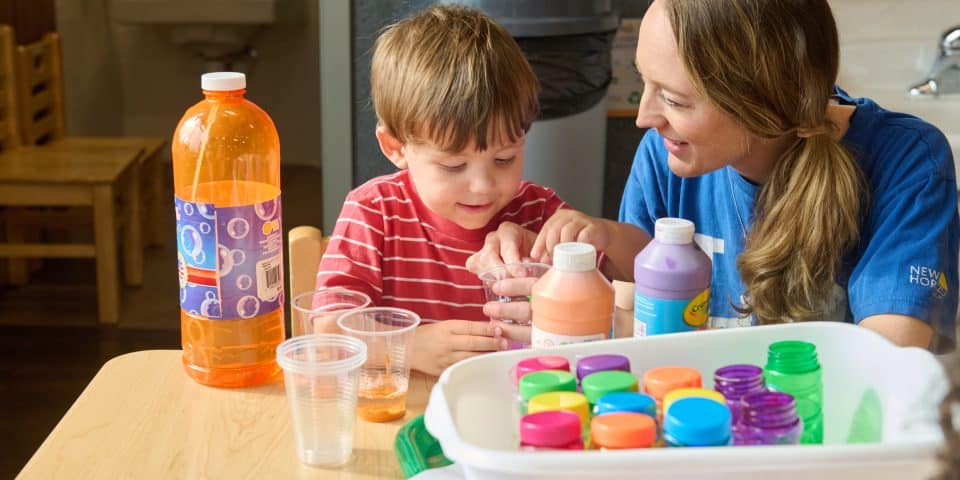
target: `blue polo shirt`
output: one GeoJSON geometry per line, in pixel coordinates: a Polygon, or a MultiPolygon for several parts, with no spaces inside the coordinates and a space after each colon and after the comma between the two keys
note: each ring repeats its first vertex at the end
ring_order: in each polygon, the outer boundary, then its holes
{"type": "MultiPolygon", "coordinates": [[[[958,299],[958,241],[960,226],[957,210],[957,185],[951,149],[944,135],[937,128],[914,116],[885,110],[868,98],[852,98],[837,88],[839,102],[857,106],[842,142],[859,162],[868,183],[870,196],[857,247],[845,257],[831,297],[825,300],[823,320],[858,322],[869,316],[886,313],[909,315],[930,323],[941,334],[953,339],[958,299]]],[[[710,327],[746,326],[757,323],[754,317],[741,318],[732,305],[741,304],[744,288],[735,261],[744,248],[744,231],[752,226],[754,201],[759,189],[729,166],[694,178],[679,178],[669,170],[666,150],[661,136],[650,128],[637,149],[620,207],[620,221],[637,225],[652,236],[657,217],[681,217],[695,222],[697,243],[713,260],[710,327]]]]}

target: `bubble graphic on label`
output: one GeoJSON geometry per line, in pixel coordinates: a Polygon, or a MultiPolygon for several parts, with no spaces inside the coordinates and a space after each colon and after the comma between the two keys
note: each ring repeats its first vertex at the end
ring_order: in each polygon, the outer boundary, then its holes
{"type": "Polygon", "coordinates": [[[246,219],[237,217],[239,218],[234,218],[228,221],[227,226],[227,232],[233,239],[240,239],[244,238],[248,235],[250,228],[249,223],[246,219]]]}
{"type": "Polygon", "coordinates": [[[264,202],[255,204],[254,209],[257,216],[262,220],[269,220],[275,216],[277,212],[277,199],[273,199],[264,202]]]}
{"type": "Polygon", "coordinates": [[[218,300],[215,294],[211,291],[207,291],[205,295],[205,299],[201,302],[200,309],[201,314],[207,317],[212,317],[216,318],[221,316],[220,302],[218,300]]]}
{"type": "Polygon", "coordinates": [[[221,244],[222,245],[218,245],[219,267],[218,273],[221,278],[230,274],[235,264],[231,252],[228,248],[221,244]]]}
{"type": "Polygon", "coordinates": [[[202,253],[203,242],[202,237],[195,227],[188,225],[182,227],[180,234],[181,251],[187,256],[196,258],[198,254],[202,253]]]}
{"type": "Polygon", "coordinates": [[[202,264],[205,263],[205,254],[206,253],[201,250],[193,257],[195,262],[198,264],[202,264]]]}
{"type": "Polygon", "coordinates": [[[253,282],[252,277],[244,274],[239,276],[236,281],[236,285],[238,289],[243,290],[247,290],[252,286],[253,282]]]}
{"type": "Polygon", "coordinates": [[[180,208],[179,206],[175,206],[175,217],[177,222],[179,222],[181,217],[181,213],[180,208]]]}
{"type": "Polygon", "coordinates": [[[189,203],[184,203],[183,205],[184,213],[188,216],[192,216],[194,212],[194,208],[193,204],[189,203]]]}
{"type": "Polygon", "coordinates": [[[237,303],[237,312],[240,317],[245,318],[252,318],[258,314],[260,306],[260,302],[258,298],[250,294],[239,299],[237,303]]]}
{"type": "Polygon", "coordinates": [[[210,233],[211,231],[211,226],[207,223],[200,223],[199,225],[199,229],[200,233],[205,235],[210,233]]]}
{"type": "Polygon", "coordinates": [[[197,204],[197,212],[205,218],[210,219],[215,219],[215,210],[212,204],[197,204]]]}
{"type": "Polygon", "coordinates": [[[234,266],[240,265],[244,263],[246,258],[246,255],[244,251],[239,249],[235,249],[231,251],[232,259],[234,266]]]}

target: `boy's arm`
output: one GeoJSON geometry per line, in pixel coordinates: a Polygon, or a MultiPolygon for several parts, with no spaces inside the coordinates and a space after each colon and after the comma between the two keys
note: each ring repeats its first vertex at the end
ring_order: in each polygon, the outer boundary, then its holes
{"type": "Polygon", "coordinates": [[[316,283],[317,288],[341,287],[367,294],[371,299],[373,305],[380,305],[382,293],[382,259],[384,223],[380,209],[353,199],[349,195],[341,211],[319,266],[316,283]]]}

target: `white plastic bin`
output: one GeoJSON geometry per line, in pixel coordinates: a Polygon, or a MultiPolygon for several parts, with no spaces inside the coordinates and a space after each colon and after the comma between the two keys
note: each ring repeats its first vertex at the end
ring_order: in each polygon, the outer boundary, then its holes
{"type": "Polygon", "coordinates": [[[824,397],[824,445],[757,447],[671,448],[626,451],[518,452],[509,370],[518,360],[544,351],[520,350],[481,356],[457,364],[443,372],[432,392],[425,416],[426,428],[440,441],[445,455],[457,463],[468,479],[581,479],[585,478],[624,479],[844,479],[925,479],[937,471],[936,450],[942,441],[938,423],[938,405],[948,389],[945,374],[935,357],[921,348],[898,348],[877,334],[860,327],[842,323],[814,322],[688,333],[571,345],[552,349],[549,353],[567,356],[572,365],[578,357],[601,353],[622,353],[630,358],[634,374],[641,376],[648,368],[673,364],[699,368],[706,388],[711,388],[714,369],[731,363],[765,364],[767,346],[774,341],[793,339],[815,343],[823,369],[824,397]]]}

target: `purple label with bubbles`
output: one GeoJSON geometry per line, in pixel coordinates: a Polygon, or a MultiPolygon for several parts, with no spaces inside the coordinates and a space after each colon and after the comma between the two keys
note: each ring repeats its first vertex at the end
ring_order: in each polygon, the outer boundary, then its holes
{"type": "Polygon", "coordinates": [[[271,200],[250,205],[215,208],[212,203],[195,203],[175,198],[179,283],[181,308],[195,315],[218,320],[245,319],[269,313],[281,307],[284,301],[282,247],[281,203],[279,196],[271,200]]]}

